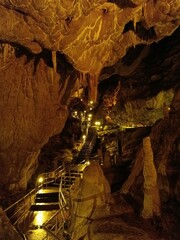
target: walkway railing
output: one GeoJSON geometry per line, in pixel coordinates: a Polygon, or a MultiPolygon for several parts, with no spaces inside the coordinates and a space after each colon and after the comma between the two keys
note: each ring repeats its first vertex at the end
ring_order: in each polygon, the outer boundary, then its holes
{"type": "Polygon", "coordinates": [[[45,186],[50,183],[55,181],[59,178],[60,178],[62,174],[64,171],[64,166],[63,165],[59,166],[56,170],[49,172],[43,173],[38,176],[38,179],[40,179],[41,177],[42,181],[41,183],[37,183],[37,191],[44,186],[45,186]]]}
{"type": "Polygon", "coordinates": [[[11,222],[14,226],[18,226],[19,223],[23,221],[23,217],[25,220],[26,214],[29,210],[30,206],[34,203],[35,196],[39,189],[40,189],[44,186],[45,186],[49,183],[53,182],[59,178],[62,175],[63,171],[63,166],[60,166],[54,171],[40,174],[38,178],[42,177],[43,181],[41,184],[37,184],[36,188],[35,188],[27,194],[20,199],[4,210],[6,214],[9,218],[11,222]]]}
{"type": "Polygon", "coordinates": [[[60,186],[59,187],[59,199],[60,209],[45,223],[42,227],[46,230],[47,234],[45,240],[53,239],[51,238],[53,237],[58,240],[60,239],[62,240],[64,229],[64,225],[66,221],[68,218],[69,213],[68,209],[69,195],[65,198],[64,194],[65,190],[69,190],[70,186],[75,182],[76,177],[82,177],[82,174],[85,167],[88,163],[84,161],[77,165],[73,164],[68,166],[65,166],[65,169],[61,176],[60,186]]]}
{"type": "Polygon", "coordinates": [[[74,182],[77,177],[82,177],[82,173],[85,167],[88,163],[87,161],[90,157],[91,152],[94,146],[97,136],[94,132],[91,132],[89,139],[86,143],[79,157],[78,164],[65,165],[59,166],[56,170],[49,172],[43,173],[38,176],[38,179],[42,178],[42,182],[37,184],[36,188],[31,191],[19,200],[4,210],[13,225],[18,228],[19,224],[24,221],[31,206],[34,202],[36,193],[43,187],[46,187],[50,183],[55,181],[60,178],[59,193],[59,201],[60,209],[56,213],[56,214],[52,216],[47,223],[43,225],[43,228],[47,230],[47,240],[48,240],[51,235],[55,236],[58,240],[57,234],[62,230],[64,223],[67,218],[67,199],[69,202],[69,196],[65,199],[63,191],[65,189],[69,189],[74,182]]]}
{"type": "Polygon", "coordinates": [[[55,237],[57,239],[63,239],[58,237],[60,236],[62,237],[64,231],[64,227],[65,217],[67,210],[66,211],[65,206],[64,206],[58,210],[46,223],[42,225],[42,229],[43,228],[46,230],[47,234],[45,239],[43,240],[48,240],[53,238],[51,238],[52,236],[55,237]]]}
{"type": "Polygon", "coordinates": [[[34,201],[35,193],[36,195],[36,190],[34,189],[31,191],[19,200],[4,210],[4,211],[9,218],[12,224],[16,227],[18,226],[18,223],[23,221],[23,218],[25,218],[26,214],[29,210],[30,207],[34,201]]]}

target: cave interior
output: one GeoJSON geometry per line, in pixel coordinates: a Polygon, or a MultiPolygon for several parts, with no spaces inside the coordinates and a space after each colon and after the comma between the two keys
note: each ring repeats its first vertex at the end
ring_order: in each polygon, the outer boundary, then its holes
{"type": "Polygon", "coordinates": [[[43,173],[53,171],[60,166],[78,165],[82,159],[90,164],[85,168],[82,182],[76,186],[71,198],[72,203],[67,233],[64,239],[79,240],[132,240],[179,240],[180,232],[180,159],[179,155],[180,95],[179,89],[180,67],[180,0],[173,0],[61,0],[23,0],[0,0],[0,134],[0,213],[0,240],[17,240],[22,239],[12,226],[3,210],[25,195],[35,187],[39,175],[43,173]],[[96,195],[95,201],[83,201],[78,200],[96,195]],[[83,147],[92,145],[91,152],[82,153],[83,147]]]}

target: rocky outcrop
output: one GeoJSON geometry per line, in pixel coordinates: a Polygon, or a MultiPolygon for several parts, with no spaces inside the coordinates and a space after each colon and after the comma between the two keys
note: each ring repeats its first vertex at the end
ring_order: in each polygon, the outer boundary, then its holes
{"type": "Polygon", "coordinates": [[[89,224],[92,220],[105,214],[108,212],[108,206],[111,202],[110,195],[110,188],[108,183],[103,174],[102,170],[100,166],[97,162],[91,162],[91,164],[86,167],[83,173],[83,179],[78,179],[75,183],[74,189],[72,189],[70,194],[71,198],[70,219],[70,225],[69,229],[70,235],[72,239],[77,240],[87,235],[88,231],[89,224]]]}
{"type": "Polygon", "coordinates": [[[78,180],[71,191],[70,220],[69,225],[69,229],[70,238],[76,240],[82,239],[85,240],[105,240],[121,240],[125,239],[130,240],[148,240],[163,239],[167,238],[157,231],[150,223],[146,222],[139,218],[134,213],[133,209],[124,198],[117,193],[111,194],[107,181],[103,175],[101,167],[99,166],[97,162],[92,162],[89,166],[85,168],[83,178],[78,180]]]}
{"type": "MultiPolygon", "coordinates": [[[[160,199],[161,205],[161,219],[164,230],[168,232],[168,237],[175,239],[175,240],[179,238],[179,231],[178,227],[179,219],[178,211],[179,199],[179,179],[180,181],[179,172],[178,155],[179,119],[179,106],[180,94],[179,90],[177,90],[173,99],[170,110],[169,116],[165,116],[162,120],[158,121],[157,123],[152,129],[150,136],[152,148],[154,159],[154,164],[156,169],[157,175],[157,184],[156,191],[152,191],[154,197],[155,209],[158,213],[157,212],[152,215],[152,219],[156,215],[160,215],[160,206],[158,192],[158,188],[159,190],[160,199]]],[[[147,190],[143,186],[144,178],[142,177],[143,161],[144,156],[141,145],[138,152],[137,151],[136,160],[132,171],[129,177],[122,187],[120,192],[123,193],[130,194],[136,203],[136,209],[142,209],[143,203],[143,199],[144,193],[146,194],[147,190]]],[[[153,198],[148,197],[148,201],[153,198]]],[[[150,207],[150,203],[146,206],[150,207]]],[[[150,194],[150,191],[147,192],[150,194]]]]}
{"type": "Polygon", "coordinates": [[[6,240],[4,239],[11,240],[21,240],[23,239],[13,226],[11,224],[9,220],[1,208],[0,209],[0,240],[6,240]]]}

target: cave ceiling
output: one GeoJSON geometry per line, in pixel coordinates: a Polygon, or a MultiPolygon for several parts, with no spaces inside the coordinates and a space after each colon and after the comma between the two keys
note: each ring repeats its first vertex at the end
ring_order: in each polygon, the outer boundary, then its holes
{"type": "Polygon", "coordinates": [[[178,28],[180,20],[180,4],[179,0],[125,0],[120,1],[92,0],[93,1],[85,0],[58,0],[41,0],[37,1],[33,0],[26,0],[22,1],[16,0],[0,0],[0,40],[5,43],[13,43],[24,47],[34,54],[38,54],[44,49],[52,50],[52,57],[54,68],[57,69],[56,58],[56,52],[63,53],[74,68],[78,70],[81,74],[80,80],[87,78],[90,94],[90,98],[96,102],[97,92],[96,90],[99,76],[103,68],[112,66],[120,59],[124,56],[129,48],[141,44],[149,45],[153,42],[157,42],[163,38],[170,35],[178,28]]]}

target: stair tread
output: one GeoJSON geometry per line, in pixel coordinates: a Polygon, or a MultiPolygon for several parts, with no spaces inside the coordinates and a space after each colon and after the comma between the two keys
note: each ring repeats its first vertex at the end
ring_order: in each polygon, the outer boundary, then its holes
{"type": "Polygon", "coordinates": [[[50,203],[52,204],[35,204],[31,205],[30,210],[31,211],[45,211],[58,210],[59,208],[59,203],[52,203],[54,204],[50,203]]]}

